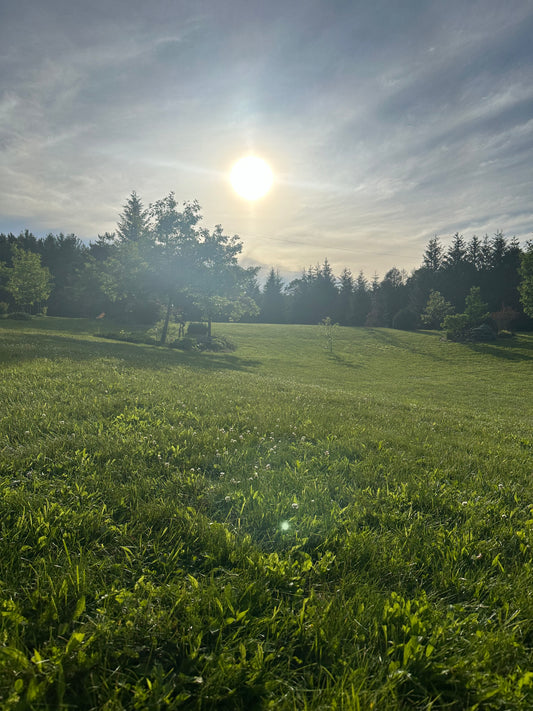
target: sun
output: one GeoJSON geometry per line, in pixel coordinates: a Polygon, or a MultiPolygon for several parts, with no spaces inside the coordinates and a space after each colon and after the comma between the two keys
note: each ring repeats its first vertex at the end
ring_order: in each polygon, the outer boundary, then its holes
{"type": "Polygon", "coordinates": [[[253,201],[265,196],[269,191],[273,182],[273,174],[271,169],[266,161],[253,155],[249,155],[238,160],[233,166],[231,170],[230,179],[234,190],[242,197],[248,200],[253,201]]]}

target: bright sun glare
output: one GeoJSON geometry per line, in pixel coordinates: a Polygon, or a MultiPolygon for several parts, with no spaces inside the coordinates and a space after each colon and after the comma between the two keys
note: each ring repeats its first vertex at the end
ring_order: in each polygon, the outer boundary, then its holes
{"type": "Polygon", "coordinates": [[[241,197],[252,201],[260,198],[267,194],[271,187],[273,182],[273,175],[270,166],[262,159],[258,157],[250,155],[242,158],[235,163],[231,171],[230,177],[233,188],[241,197]]]}

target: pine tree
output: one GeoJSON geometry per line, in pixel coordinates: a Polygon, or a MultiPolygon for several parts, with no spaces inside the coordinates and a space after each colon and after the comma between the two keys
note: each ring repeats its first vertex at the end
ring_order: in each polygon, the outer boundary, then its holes
{"type": "Polygon", "coordinates": [[[352,306],[354,285],[354,281],[351,272],[348,268],[344,268],[339,278],[338,314],[338,320],[341,325],[351,325],[352,321],[352,306]]]}
{"type": "Polygon", "coordinates": [[[436,236],[429,240],[428,244],[424,253],[423,260],[423,267],[433,272],[437,272],[442,267],[443,261],[443,250],[438,237],[436,236]]]}
{"type": "Polygon", "coordinates": [[[269,323],[282,323],[286,321],[285,308],[285,298],[283,292],[283,282],[278,273],[272,267],[263,289],[261,300],[261,307],[260,318],[262,322],[269,323]]]}
{"type": "Polygon", "coordinates": [[[123,207],[123,211],[120,215],[120,220],[117,225],[117,233],[121,242],[140,242],[147,238],[149,231],[149,224],[148,211],[144,209],[141,199],[137,195],[134,190],[123,207]]]}

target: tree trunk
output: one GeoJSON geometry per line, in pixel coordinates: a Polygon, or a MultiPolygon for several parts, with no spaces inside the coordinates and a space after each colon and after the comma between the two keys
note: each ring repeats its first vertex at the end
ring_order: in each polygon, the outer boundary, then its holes
{"type": "Polygon", "coordinates": [[[169,297],[167,307],[166,315],[160,342],[160,345],[164,345],[166,341],[169,323],[171,311],[172,303],[172,299],[170,295],[169,297]]]}
{"type": "Polygon", "coordinates": [[[207,334],[208,338],[211,338],[212,322],[211,318],[212,317],[208,316],[208,330],[207,334]]]}

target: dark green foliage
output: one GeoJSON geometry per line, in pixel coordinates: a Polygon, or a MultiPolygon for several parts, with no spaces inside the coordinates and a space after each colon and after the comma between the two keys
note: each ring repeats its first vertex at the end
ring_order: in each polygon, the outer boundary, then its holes
{"type": "Polygon", "coordinates": [[[489,318],[488,305],[481,299],[481,289],[476,286],[470,289],[470,291],[465,300],[465,309],[464,313],[468,316],[470,327],[476,327],[489,318]]]}
{"type": "MultiPolygon", "coordinates": [[[[355,280],[345,267],[337,278],[328,261],[304,271],[286,287],[273,267],[262,290],[257,286],[257,269],[239,267],[237,260],[241,245],[237,237],[225,235],[219,225],[212,232],[199,227],[200,209],[196,201],[178,205],[172,192],[145,210],[139,197],[133,193],[123,207],[116,233],[102,235],[87,247],[74,235],[51,235],[39,240],[27,230],[18,236],[0,234],[0,261],[6,265],[0,272],[0,301],[9,301],[12,309],[17,308],[6,286],[5,269],[13,268],[11,252],[14,246],[38,255],[53,277],[52,291],[48,300],[49,315],[94,317],[102,312],[125,323],[144,325],[154,323],[164,314],[169,323],[176,317],[186,320],[205,319],[209,325],[212,321],[251,320],[316,324],[328,315],[343,325],[391,327],[394,314],[406,307],[425,319],[425,327],[437,329],[447,313],[425,313],[432,292],[439,293],[445,308],[465,313],[467,297],[472,286],[479,287],[481,301],[494,316],[500,329],[527,330],[533,328],[533,307],[529,304],[530,280],[529,246],[522,248],[516,239],[507,240],[501,232],[480,238],[475,235],[468,241],[457,232],[447,246],[436,237],[430,240],[424,253],[422,266],[409,276],[395,268],[388,270],[382,280],[376,275],[370,286],[361,271],[355,280]]],[[[160,336],[166,340],[164,328],[160,336]]]]}
{"type": "Polygon", "coordinates": [[[533,318],[533,241],[528,243],[526,251],[521,256],[521,261],[519,271],[521,279],[519,287],[520,295],[520,299],[526,314],[532,318],[533,318]]]}
{"type": "Polygon", "coordinates": [[[8,319],[25,321],[30,320],[33,318],[28,312],[24,312],[16,311],[15,312],[11,312],[6,315],[8,319]]]}
{"type": "Polygon", "coordinates": [[[419,319],[417,314],[412,310],[408,308],[403,308],[394,315],[392,322],[392,327],[396,329],[411,331],[417,328],[419,319]]]}
{"type": "Polygon", "coordinates": [[[219,352],[231,352],[236,350],[236,345],[226,337],[220,336],[198,336],[196,343],[198,350],[202,351],[219,352]]]}
{"type": "Polygon", "coordinates": [[[206,323],[200,322],[190,322],[187,327],[187,334],[191,336],[207,335],[208,331],[208,327],[206,323]]]}
{"type": "Polygon", "coordinates": [[[492,341],[497,339],[497,335],[494,329],[490,325],[486,324],[481,324],[481,325],[471,329],[468,333],[468,339],[475,342],[492,341]]]}
{"type": "Polygon", "coordinates": [[[447,315],[442,324],[442,328],[446,331],[446,336],[448,340],[457,341],[463,341],[467,339],[468,333],[471,327],[469,317],[465,313],[461,314],[447,315]]]}
{"type": "Polygon", "coordinates": [[[277,272],[272,268],[265,283],[260,299],[260,310],[259,321],[266,323],[284,323],[286,320],[285,296],[283,292],[284,285],[282,280],[277,272]]]}
{"type": "Polygon", "coordinates": [[[4,315],[8,313],[9,308],[9,304],[7,302],[1,301],[0,302],[0,315],[4,315]]]}
{"type": "Polygon", "coordinates": [[[187,337],[176,339],[169,343],[170,347],[185,351],[192,351],[196,346],[196,342],[194,339],[187,337]]]}
{"type": "Polygon", "coordinates": [[[487,310],[487,304],[482,301],[479,287],[472,287],[465,301],[465,312],[461,314],[449,315],[444,319],[442,326],[446,331],[447,339],[455,341],[478,340],[492,340],[495,336],[495,331],[486,323],[489,319],[490,315],[487,310]],[[493,337],[488,337],[490,332],[493,337]],[[486,328],[479,328],[486,325],[486,328]]]}

